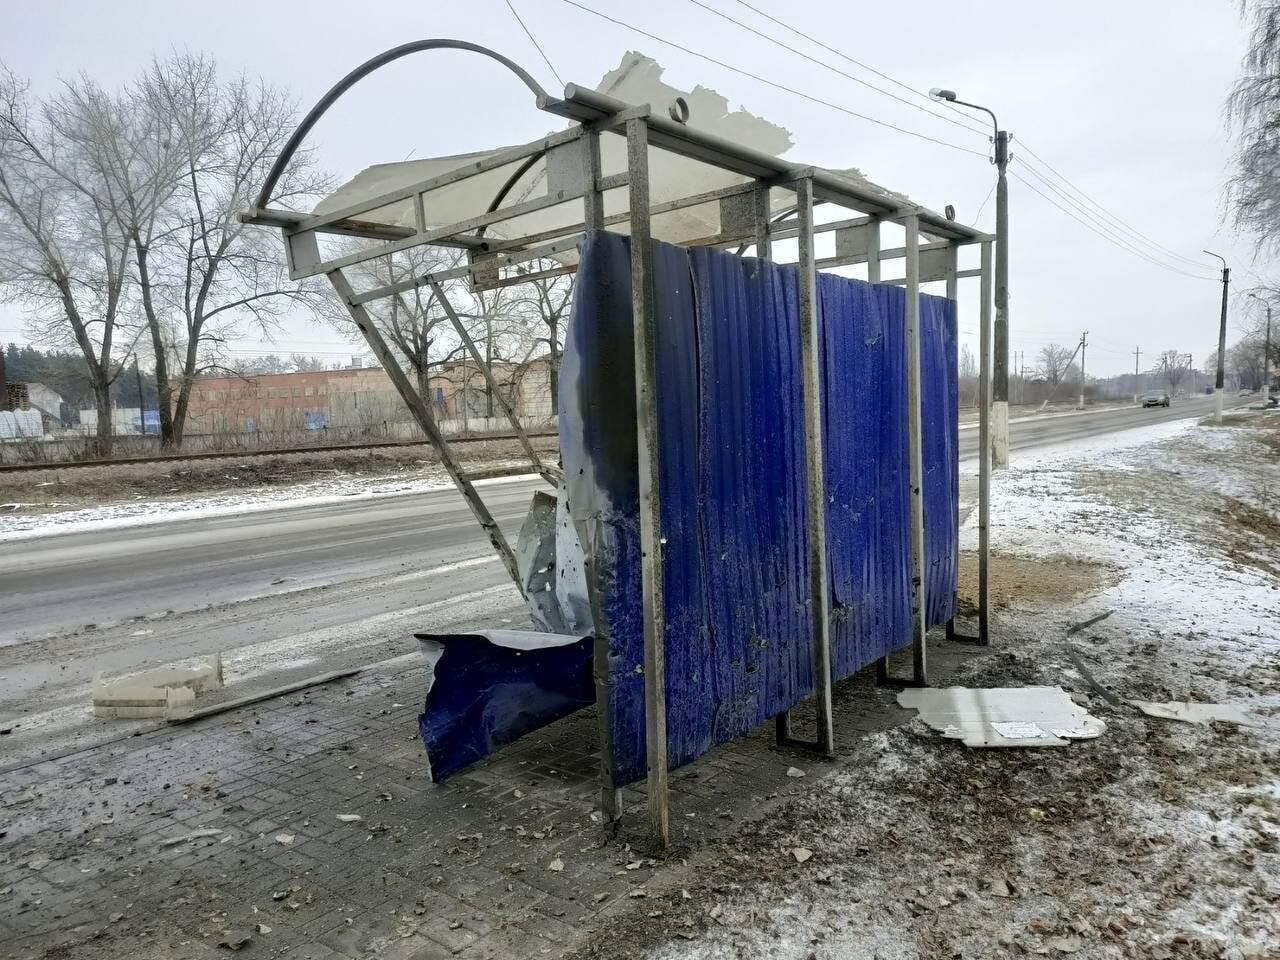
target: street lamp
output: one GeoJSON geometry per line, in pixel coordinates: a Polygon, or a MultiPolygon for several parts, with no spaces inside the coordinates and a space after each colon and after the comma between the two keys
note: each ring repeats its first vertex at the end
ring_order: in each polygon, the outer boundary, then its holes
{"type": "Polygon", "coordinates": [[[980,105],[960,100],[953,90],[934,88],[929,93],[933,98],[986,113],[991,119],[993,126],[996,164],[998,172],[996,191],[995,314],[993,345],[993,401],[991,411],[993,468],[1008,466],[1008,320],[1008,288],[1009,242],[1007,170],[1009,133],[1001,129],[993,111],[980,105]]]}
{"type": "Polygon", "coordinates": [[[1219,342],[1215,388],[1215,422],[1221,425],[1223,414],[1223,397],[1225,373],[1225,358],[1228,294],[1230,271],[1225,259],[1220,255],[1207,250],[1203,252],[1218,259],[1222,262],[1222,293],[1220,319],[1219,342]]]}
{"type": "Polygon", "coordinates": [[[1265,305],[1267,320],[1264,353],[1264,372],[1263,383],[1264,395],[1263,400],[1264,404],[1269,404],[1271,389],[1270,342],[1272,307],[1269,300],[1265,300],[1251,292],[1247,296],[1265,305]]]}

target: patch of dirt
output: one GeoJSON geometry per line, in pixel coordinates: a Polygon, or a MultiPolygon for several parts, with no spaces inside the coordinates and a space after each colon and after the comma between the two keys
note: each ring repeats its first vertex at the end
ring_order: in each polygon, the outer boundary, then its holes
{"type": "MultiPolygon", "coordinates": [[[[1077,598],[1094,594],[1115,583],[1118,575],[1115,570],[1105,565],[1071,557],[1031,558],[992,551],[989,560],[988,580],[991,609],[1002,610],[1011,607],[1062,605],[1077,598]]],[[[976,552],[961,552],[958,582],[958,600],[960,613],[965,616],[976,616],[978,566],[976,552]]]]}
{"type": "MultiPolygon", "coordinates": [[[[1197,928],[1194,916],[1229,909],[1241,937],[1266,938],[1277,892],[1267,877],[1275,864],[1280,814],[1266,787],[1280,751],[1259,748],[1253,734],[1228,725],[1193,727],[1112,711],[1096,698],[1088,706],[1109,724],[1105,737],[1057,750],[970,750],[914,724],[862,741],[844,769],[726,842],[693,854],[683,883],[624,907],[577,956],[583,958],[789,958],[815,960],[872,956],[905,960],[1071,953],[1092,957],[1214,958],[1228,956],[1223,941],[1197,928]],[[798,863],[796,849],[811,854],[798,863]]],[[[1000,677],[993,657],[982,677],[965,677],[965,682],[1059,682],[1058,669],[1041,669],[1041,677],[1000,677]]]]}

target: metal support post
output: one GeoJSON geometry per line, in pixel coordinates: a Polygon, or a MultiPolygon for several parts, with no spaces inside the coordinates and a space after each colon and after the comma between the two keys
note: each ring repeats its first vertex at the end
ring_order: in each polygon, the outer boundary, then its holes
{"type": "MultiPolygon", "coordinates": [[[[755,194],[755,230],[756,234],[755,245],[757,258],[761,261],[771,260],[771,238],[770,234],[771,218],[770,186],[758,181],[755,194]]],[[[792,745],[794,740],[792,730],[790,709],[775,716],[775,738],[779,746],[792,745]]]]}
{"type": "Polygon", "coordinates": [[[979,642],[984,645],[990,644],[989,625],[989,533],[991,458],[990,429],[992,257],[992,243],[984,240],[981,245],[980,310],[979,439],[978,542],[978,598],[979,642]]]}
{"type": "MultiPolygon", "coordinates": [[[[584,548],[585,570],[594,626],[593,671],[600,742],[601,765],[600,776],[600,804],[607,831],[615,828],[622,816],[622,796],[612,777],[613,765],[612,735],[610,725],[610,703],[611,695],[609,665],[610,639],[605,631],[595,559],[599,554],[599,527],[593,523],[591,529],[581,528],[577,532],[584,548]]],[[[601,175],[600,136],[596,130],[585,130],[582,138],[584,227],[588,230],[601,230],[604,226],[603,196],[598,183],[601,175]]]]}
{"type": "Polygon", "coordinates": [[[880,265],[880,251],[881,247],[880,234],[881,220],[874,219],[866,225],[866,251],[867,279],[869,283],[879,283],[881,278],[880,265]]]}
{"type": "Polygon", "coordinates": [[[440,456],[443,465],[466,501],[474,516],[485,532],[507,571],[523,596],[524,591],[514,555],[500,528],[454,457],[450,446],[438,426],[428,404],[405,375],[364,306],[352,302],[355,293],[340,269],[328,273],[328,278],[373,352],[424,433],[440,456]]]}
{"type": "Polygon", "coordinates": [[[771,212],[770,187],[763,183],[758,183],[755,194],[755,226],[756,236],[755,245],[757,258],[764,260],[771,260],[771,249],[770,228],[771,212]]]}
{"type": "MultiPolygon", "coordinates": [[[[866,251],[867,279],[869,283],[879,283],[881,279],[881,243],[880,230],[881,220],[874,219],[866,225],[866,251]]],[[[876,662],[876,684],[886,684],[889,680],[889,658],[887,654],[876,662]]]]}
{"type": "MultiPolygon", "coordinates": [[[[957,317],[957,349],[958,351],[958,246],[952,243],[946,253],[944,277],[946,299],[956,305],[957,317]]],[[[957,591],[958,589],[960,556],[959,545],[959,452],[958,445],[955,454],[956,460],[951,494],[953,507],[953,528],[956,534],[953,556],[953,569],[955,573],[957,591]]],[[[945,630],[946,638],[951,641],[959,639],[955,626],[955,614],[945,622],[945,630]]],[[[957,392],[957,405],[959,400],[957,392]]]]}
{"type": "Polygon", "coordinates": [[[905,247],[908,420],[908,434],[910,477],[911,577],[913,682],[922,685],[927,684],[927,603],[925,573],[926,562],[925,553],[923,503],[923,454],[922,439],[920,345],[919,218],[915,213],[905,217],[906,239],[905,247]]]}
{"type": "Polygon", "coordinates": [[[816,748],[825,755],[834,756],[831,653],[826,538],[826,496],[823,457],[823,431],[820,309],[813,228],[813,181],[803,177],[795,184],[799,235],[799,309],[805,428],[806,480],[809,553],[809,599],[813,638],[813,657],[817,727],[816,748]]]}
{"type": "Polygon", "coordinates": [[[626,126],[630,212],[631,270],[638,453],[646,735],[650,819],[656,841],[663,848],[670,845],[664,644],[665,624],[657,405],[656,320],[651,237],[647,119],[628,119],[626,126]]]}

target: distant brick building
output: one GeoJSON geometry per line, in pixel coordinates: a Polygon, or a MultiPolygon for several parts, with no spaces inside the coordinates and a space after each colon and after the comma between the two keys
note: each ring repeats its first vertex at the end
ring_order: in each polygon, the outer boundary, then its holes
{"type": "MultiPolygon", "coordinates": [[[[199,378],[192,387],[186,434],[223,434],[333,429],[352,434],[385,432],[412,421],[400,396],[382,368],[199,378]]],[[[437,418],[458,429],[485,429],[489,408],[488,390],[481,370],[472,363],[444,363],[429,380],[430,398],[437,418]]],[[[501,389],[513,398],[517,414],[528,423],[546,422],[551,416],[549,363],[544,357],[519,365],[495,363],[492,370],[501,389]]],[[[494,399],[493,418],[503,419],[502,407],[494,399]]]]}

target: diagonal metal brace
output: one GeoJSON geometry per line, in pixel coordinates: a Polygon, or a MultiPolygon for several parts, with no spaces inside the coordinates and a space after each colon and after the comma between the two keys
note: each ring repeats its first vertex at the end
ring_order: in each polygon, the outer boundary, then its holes
{"type": "Polygon", "coordinates": [[[492,395],[496,397],[515,432],[525,452],[537,472],[555,487],[562,478],[562,473],[556,468],[544,464],[535,450],[513,408],[500,389],[488,363],[482,358],[474,341],[465,328],[442,287],[436,280],[432,279],[430,285],[434,293],[475,363],[480,368],[492,395]]]}
{"type": "Polygon", "coordinates": [[[514,554],[502,531],[473,485],[463,473],[428,404],[414,388],[394,357],[373,320],[363,305],[353,303],[354,291],[339,268],[329,273],[328,277],[336,292],[416,421],[440,457],[441,461],[479,524],[485,532],[508,573],[523,597],[525,593],[514,554]]]}

